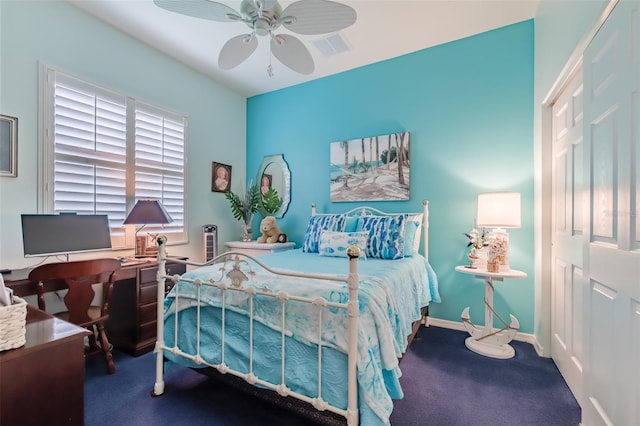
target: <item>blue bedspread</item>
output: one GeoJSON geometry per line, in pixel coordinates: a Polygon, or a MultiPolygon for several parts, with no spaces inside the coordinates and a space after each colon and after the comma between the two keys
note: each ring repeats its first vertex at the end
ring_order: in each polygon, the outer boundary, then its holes
{"type": "MultiPolygon", "coordinates": [[[[361,424],[388,424],[393,405],[391,400],[403,397],[399,381],[398,357],[405,352],[412,322],[420,319],[420,308],[440,301],[436,277],[431,267],[421,255],[397,260],[363,259],[358,262],[360,283],[359,292],[359,318],[357,370],[361,424]]],[[[288,302],[286,309],[286,381],[289,388],[313,397],[317,396],[317,373],[301,367],[316,364],[318,335],[317,308],[312,305],[288,302]]],[[[346,390],[347,313],[340,309],[324,309],[322,334],[323,356],[322,396],[326,401],[346,409],[346,390]]],[[[269,381],[279,382],[281,343],[280,333],[281,315],[280,301],[272,298],[254,297],[254,347],[261,347],[260,352],[254,352],[254,374],[269,381]]],[[[227,290],[225,326],[225,362],[233,368],[248,372],[248,320],[245,315],[249,310],[248,295],[227,290]]],[[[330,301],[347,302],[348,288],[345,283],[276,276],[254,267],[255,275],[243,286],[282,292],[310,298],[323,297],[330,301]]],[[[196,293],[194,284],[180,282],[165,300],[165,341],[172,346],[174,339],[175,293],[179,292],[180,331],[179,342],[181,349],[195,353],[196,344],[195,329],[195,317],[196,293]]],[[[348,275],[348,261],[344,258],[323,257],[298,250],[260,256],[261,261],[276,269],[301,271],[313,273],[348,275]]],[[[204,285],[200,300],[211,308],[202,310],[204,327],[201,333],[201,356],[212,364],[221,362],[220,339],[221,291],[204,285]]],[[[193,279],[221,279],[220,264],[189,271],[183,276],[193,279]]],[[[189,362],[166,355],[174,361],[192,366],[189,362]]]]}

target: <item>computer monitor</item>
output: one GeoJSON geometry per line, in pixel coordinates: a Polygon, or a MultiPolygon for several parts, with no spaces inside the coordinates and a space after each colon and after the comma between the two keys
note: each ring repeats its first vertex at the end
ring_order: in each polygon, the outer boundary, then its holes
{"type": "Polygon", "coordinates": [[[63,213],[59,214],[21,214],[24,257],[30,257],[56,255],[110,249],[111,243],[108,215],[90,215],[70,213],[63,213]]]}

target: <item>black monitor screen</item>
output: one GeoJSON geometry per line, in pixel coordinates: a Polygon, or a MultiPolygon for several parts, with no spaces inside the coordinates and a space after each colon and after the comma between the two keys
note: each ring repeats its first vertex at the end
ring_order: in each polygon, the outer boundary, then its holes
{"type": "Polygon", "coordinates": [[[107,215],[64,214],[22,214],[22,228],[24,257],[41,256],[107,249],[111,248],[110,230],[107,215]]]}

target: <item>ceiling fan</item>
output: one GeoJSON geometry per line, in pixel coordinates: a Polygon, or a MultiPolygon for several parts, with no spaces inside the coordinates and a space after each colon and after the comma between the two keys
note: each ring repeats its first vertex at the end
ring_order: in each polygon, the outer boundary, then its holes
{"type": "MultiPolygon", "coordinates": [[[[208,0],[153,0],[157,6],[166,10],[198,18],[222,22],[243,22],[251,29],[250,33],[236,36],[227,41],[219,53],[218,64],[221,69],[228,70],[240,65],[256,50],[258,43],[257,36],[269,36],[271,52],[282,64],[301,74],[310,74],[314,69],[314,62],[310,53],[303,43],[296,37],[286,34],[276,34],[275,31],[282,25],[291,32],[304,35],[316,35],[339,31],[353,24],[356,19],[356,12],[352,7],[328,0],[301,0],[293,2],[283,10],[277,0],[242,0],[239,13],[232,8],[219,2],[208,0]]],[[[274,76],[270,63],[267,69],[269,75],[274,76]]]]}

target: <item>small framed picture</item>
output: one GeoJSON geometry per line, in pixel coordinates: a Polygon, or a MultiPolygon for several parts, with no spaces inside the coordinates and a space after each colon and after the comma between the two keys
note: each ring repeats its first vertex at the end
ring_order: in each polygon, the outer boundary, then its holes
{"type": "Polygon", "coordinates": [[[231,182],[231,178],[232,166],[220,163],[214,162],[212,164],[212,192],[227,192],[230,190],[231,182]]]}
{"type": "Polygon", "coordinates": [[[17,176],[17,142],[18,122],[17,118],[4,115],[0,115],[0,176],[15,177],[17,176]]]}

